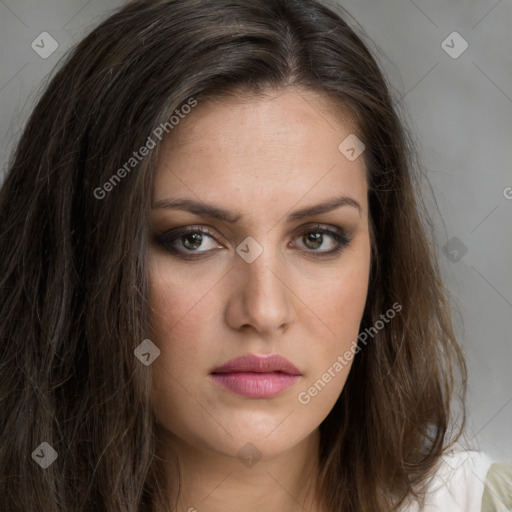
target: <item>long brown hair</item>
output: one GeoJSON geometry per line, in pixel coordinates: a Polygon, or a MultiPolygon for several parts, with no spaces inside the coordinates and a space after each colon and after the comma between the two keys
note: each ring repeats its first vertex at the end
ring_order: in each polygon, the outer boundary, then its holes
{"type": "Polygon", "coordinates": [[[373,250],[369,294],[360,330],[369,329],[392,304],[399,303],[403,309],[357,356],[338,402],[321,425],[320,498],[327,511],[390,511],[422,488],[449,442],[450,400],[459,374],[463,404],[466,373],[463,357],[453,332],[448,295],[443,286],[432,243],[432,227],[421,196],[421,175],[412,163],[412,152],[385,79],[364,42],[344,20],[343,11],[311,0],[138,0],[114,13],[73,49],[44,92],[22,134],[0,193],[0,426],[0,494],[4,511],[68,511],[146,512],[165,507],[159,488],[154,417],[149,404],[151,372],[134,357],[134,350],[148,335],[148,226],[152,184],[160,144],[137,162],[129,160],[162,125],[171,134],[170,116],[192,100],[200,103],[241,91],[249,94],[295,86],[318,92],[342,107],[356,122],[365,145],[373,250]],[[58,459],[44,470],[30,456],[43,441],[56,450],[58,459]]]}

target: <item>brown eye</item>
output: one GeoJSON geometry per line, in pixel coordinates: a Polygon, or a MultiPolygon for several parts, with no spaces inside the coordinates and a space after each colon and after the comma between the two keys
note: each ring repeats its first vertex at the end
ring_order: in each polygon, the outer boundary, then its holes
{"type": "Polygon", "coordinates": [[[307,247],[311,249],[317,249],[321,246],[323,242],[324,234],[310,232],[305,235],[303,235],[303,240],[306,246],[307,247]]]}
{"type": "Polygon", "coordinates": [[[188,234],[181,236],[181,240],[184,246],[188,249],[196,249],[200,247],[203,241],[203,235],[199,233],[190,233],[192,234],[188,234]]]}
{"type": "Polygon", "coordinates": [[[196,257],[196,253],[201,256],[214,250],[223,248],[206,228],[188,227],[182,229],[170,231],[156,237],[155,241],[167,251],[180,257],[187,258],[191,258],[196,257]]]}
{"type": "Polygon", "coordinates": [[[344,248],[350,244],[351,240],[343,230],[335,229],[337,230],[330,229],[320,226],[315,226],[302,232],[298,238],[301,240],[301,244],[307,251],[319,256],[328,255],[333,255],[341,252],[344,248]]]}

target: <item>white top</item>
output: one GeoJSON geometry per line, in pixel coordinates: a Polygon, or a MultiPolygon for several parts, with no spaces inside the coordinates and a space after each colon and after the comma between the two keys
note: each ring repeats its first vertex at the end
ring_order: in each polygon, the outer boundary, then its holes
{"type": "Polygon", "coordinates": [[[437,471],[429,484],[429,493],[426,498],[424,507],[420,508],[417,502],[406,504],[402,512],[481,512],[484,483],[488,471],[493,462],[486,454],[476,451],[460,451],[444,455],[437,471]]]}

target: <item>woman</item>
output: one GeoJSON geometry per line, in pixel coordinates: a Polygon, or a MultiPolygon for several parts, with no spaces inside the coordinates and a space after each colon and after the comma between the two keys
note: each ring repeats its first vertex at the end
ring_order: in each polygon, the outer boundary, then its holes
{"type": "Polygon", "coordinates": [[[453,449],[464,422],[465,361],[452,329],[448,300],[429,241],[428,221],[406,138],[379,68],[362,41],[336,12],[312,0],[134,1],[101,24],[76,47],[51,82],[28,122],[0,194],[1,253],[2,431],[0,490],[6,511],[130,511],[305,510],[309,511],[478,510],[489,501],[506,507],[511,465],[494,465],[483,453],[453,449]],[[461,428],[454,427],[451,399],[460,391],[461,428]]]}

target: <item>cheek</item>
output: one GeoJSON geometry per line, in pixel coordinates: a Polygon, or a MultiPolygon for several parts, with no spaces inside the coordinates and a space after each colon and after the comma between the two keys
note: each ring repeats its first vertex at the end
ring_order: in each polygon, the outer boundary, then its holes
{"type": "Polygon", "coordinates": [[[296,397],[299,405],[299,410],[313,419],[315,424],[320,423],[329,413],[334,406],[342,391],[357,353],[357,342],[360,325],[367,297],[369,270],[369,263],[350,267],[347,272],[340,275],[318,303],[318,316],[324,320],[329,329],[329,335],[320,337],[314,341],[315,350],[310,353],[308,370],[304,384],[299,391],[296,397]]]}
{"type": "Polygon", "coordinates": [[[215,300],[215,286],[220,278],[213,272],[200,276],[197,269],[178,268],[164,255],[151,255],[150,261],[149,301],[150,305],[150,338],[160,350],[160,355],[152,365],[153,375],[153,399],[155,405],[165,405],[165,409],[172,410],[183,397],[187,396],[186,389],[190,384],[193,376],[206,371],[204,366],[206,362],[214,360],[214,346],[211,342],[216,336],[212,329],[217,325],[220,312],[215,308],[219,306],[215,300]],[[197,366],[197,362],[203,362],[202,366],[197,366]]]}
{"type": "Polygon", "coordinates": [[[370,242],[368,236],[361,236],[348,250],[337,267],[317,281],[320,285],[312,289],[311,284],[301,292],[307,299],[307,304],[320,320],[322,324],[323,339],[328,342],[323,345],[325,350],[341,349],[357,337],[367,297],[369,281],[370,265],[370,242]]]}
{"type": "MultiPolygon", "coordinates": [[[[307,328],[314,339],[316,335],[314,350],[310,352],[308,382],[313,383],[320,379],[324,382],[329,382],[322,391],[322,397],[315,401],[323,401],[325,406],[332,406],[342,389],[354,360],[360,326],[367,298],[370,267],[370,243],[368,237],[361,237],[336,271],[331,273],[331,280],[322,289],[308,295],[308,304],[316,315],[309,315],[310,320],[307,328]]],[[[305,288],[302,293],[306,293],[305,288]]]]}
{"type": "Polygon", "coordinates": [[[346,334],[357,335],[367,296],[368,288],[369,266],[365,264],[361,264],[351,267],[338,281],[335,287],[333,283],[332,290],[327,294],[327,299],[329,310],[327,314],[331,321],[331,328],[335,333],[340,335],[344,340],[346,334]]]}
{"type": "Polygon", "coordinates": [[[206,277],[200,278],[188,270],[177,269],[171,265],[165,256],[150,256],[150,280],[149,284],[150,318],[151,335],[155,343],[161,349],[162,360],[166,360],[166,368],[182,368],[187,359],[186,355],[198,350],[198,342],[203,338],[201,334],[207,326],[212,326],[215,315],[211,300],[214,289],[215,279],[206,277]],[[173,358],[168,356],[172,352],[173,358]]]}

